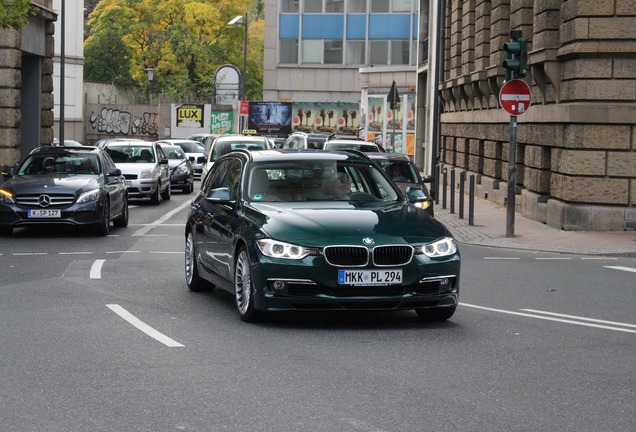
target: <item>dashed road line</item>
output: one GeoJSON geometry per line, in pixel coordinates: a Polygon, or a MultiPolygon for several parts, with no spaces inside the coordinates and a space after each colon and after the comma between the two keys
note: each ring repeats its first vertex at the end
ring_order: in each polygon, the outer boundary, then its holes
{"type": "Polygon", "coordinates": [[[183,347],[185,346],[156,330],[143,322],[119,305],[115,304],[107,304],[106,306],[122,318],[135,327],[149,336],[169,347],[183,347]]]}
{"type": "Polygon", "coordinates": [[[636,273],[636,268],[627,267],[621,266],[603,266],[606,268],[623,271],[632,272],[636,273]]]}

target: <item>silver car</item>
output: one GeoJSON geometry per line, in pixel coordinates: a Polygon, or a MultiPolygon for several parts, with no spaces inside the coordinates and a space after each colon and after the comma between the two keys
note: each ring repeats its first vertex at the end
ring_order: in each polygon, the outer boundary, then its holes
{"type": "Polygon", "coordinates": [[[149,198],[153,204],[158,204],[163,200],[169,200],[171,196],[170,177],[170,171],[167,158],[164,152],[158,144],[149,142],[112,142],[106,145],[105,149],[125,177],[129,197],[132,199],[137,198],[149,198]]]}

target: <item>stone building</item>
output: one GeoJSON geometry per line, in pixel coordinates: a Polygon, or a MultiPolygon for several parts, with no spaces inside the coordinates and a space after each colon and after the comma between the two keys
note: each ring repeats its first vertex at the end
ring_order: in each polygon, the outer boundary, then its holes
{"type": "MultiPolygon", "coordinates": [[[[502,66],[506,53],[502,50],[511,30],[520,30],[529,40],[529,70],[525,80],[532,88],[532,107],[518,118],[516,161],[517,211],[530,218],[560,229],[571,230],[615,230],[636,229],[636,2],[621,0],[452,0],[432,2],[421,0],[420,6],[431,12],[430,23],[442,14],[443,37],[438,41],[444,52],[439,82],[432,82],[435,56],[429,54],[427,66],[418,69],[420,84],[427,81],[441,99],[437,155],[441,164],[478,175],[477,194],[505,205],[507,188],[510,117],[498,106],[498,95],[506,74],[502,66]]],[[[430,148],[425,141],[417,150],[430,148]]]]}
{"type": "Polygon", "coordinates": [[[52,11],[52,0],[33,0],[31,5],[36,15],[31,15],[27,24],[19,29],[8,28],[0,29],[0,165],[13,165],[42,143],[51,143],[53,139],[53,88],[54,22],[58,16],[52,11]]]}

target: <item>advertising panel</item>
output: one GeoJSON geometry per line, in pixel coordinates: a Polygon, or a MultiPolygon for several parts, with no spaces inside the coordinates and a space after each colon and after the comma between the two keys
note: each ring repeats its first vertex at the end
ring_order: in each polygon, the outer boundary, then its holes
{"type": "Polygon", "coordinates": [[[292,127],[293,131],[298,131],[310,133],[336,133],[340,135],[346,135],[357,136],[360,125],[360,108],[358,104],[354,103],[318,103],[301,102],[293,104],[293,110],[292,127]]]}
{"type": "Polygon", "coordinates": [[[286,137],[291,134],[291,122],[292,104],[287,102],[256,102],[250,101],[249,105],[248,128],[256,131],[258,135],[262,135],[276,137],[286,137]]]}
{"type": "Polygon", "coordinates": [[[233,119],[233,112],[220,112],[216,111],[211,113],[210,128],[210,133],[215,134],[225,134],[232,133],[233,119]]]}
{"type": "Polygon", "coordinates": [[[180,105],[176,107],[177,119],[176,126],[180,128],[204,128],[204,105],[180,105]]]}

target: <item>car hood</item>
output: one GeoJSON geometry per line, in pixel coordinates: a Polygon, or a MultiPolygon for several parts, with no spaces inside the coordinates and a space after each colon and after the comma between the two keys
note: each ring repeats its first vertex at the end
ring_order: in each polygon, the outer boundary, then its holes
{"type": "Polygon", "coordinates": [[[15,195],[30,194],[39,194],[43,193],[50,194],[73,194],[97,188],[99,187],[99,181],[97,176],[78,176],[74,175],[70,176],[62,175],[38,175],[36,176],[22,176],[14,177],[9,181],[3,185],[3,188],[12,190],[15,195]]]}
{"type": "Polygon", "coordinates": [[[152,170],[158,165],[154,163],[116,163],[117,168],[121,170],[123,174],[138,174],[145,170],[152,170]]]}
{"type": "Polygon", "coordinates": [[[316,247],[338,244],[363,244],[362,239],[371,238],[377,245],[384,244],[426,243],[451,235],[444,225],[430,216],[423,210],[405,203],[368,207],[355,207],[353,203],[337,202],[323,208],[305,207],[303,203],[291,208],[288,202],[284,205],[273,203],[252,203],[247,206],[246,217],[251,218],[254,223],[260,226],[265,235],[280,240],[316,247]]]}

